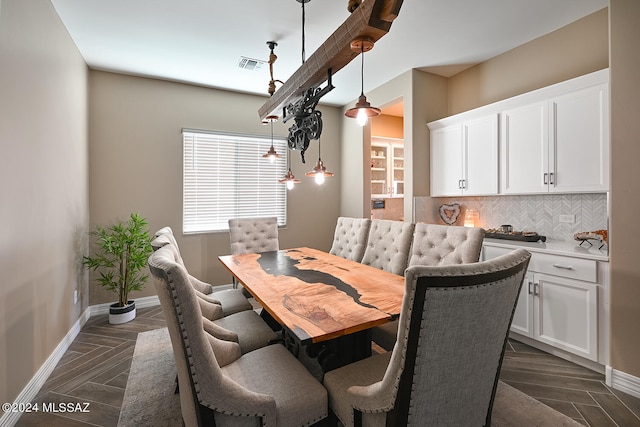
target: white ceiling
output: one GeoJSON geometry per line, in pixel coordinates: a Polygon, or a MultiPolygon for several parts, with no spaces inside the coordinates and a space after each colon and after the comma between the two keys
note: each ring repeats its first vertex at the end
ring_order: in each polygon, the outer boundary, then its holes
{"type": "MultiPolygon", "coordinates": [[[[90,68],[152,77],[250,93],[266,94],[270,68],[266,63],[258,70],[250,71],[237,67],[241,56],[267,61],[269,53],[266,41],[278,42],[275,52],[278,58],[274,66],[274,77],[284,81],[302,64],[302,8],[297,0],[253,0],[243,1],[193,0],[52,0],[54,7],[90,68]]],[[[404,0],[399,16],[393,23],[390,32],[377,42],[375,48],[365,55],[365,93],[412,68],[426,69],[448,76],[564,26],[582,17],[608,6],[607,0],[404,0]]],[[[313,0],[306,4],[305,45],[307,59],[348,16],[347,0],[313,0]]],[[[357,98],[360,92],[360,57],[333,76],[334,89],[322,99],[323,103],[342,106],[357,98]]]]}

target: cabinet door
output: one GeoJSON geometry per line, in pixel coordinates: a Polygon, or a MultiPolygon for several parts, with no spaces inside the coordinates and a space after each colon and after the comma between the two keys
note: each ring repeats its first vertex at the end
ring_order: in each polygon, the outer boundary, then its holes
{"type": "Polygon", "coordinates": [[[460,124],[458,124],[433,130],[430,134],[430,180],[431,196],[457,196],[461,195],[462,165],[462,132],[460,124]]]}
{"type": "Polygon", "coordinates": [[[551,99],[550,103],[551,113],[551,152],[549,170],[553,175],[550,183],[549,192],[574,192],[609,191],[609,139],[608,84],[603,84],[551,99]]]}
{"type": "Polygon", "coordinates": [[[501,115],[501,124],[502,128],[500,149],[501,163],[501,193],[543,193],[548,191],[548,105],[546,101],[504,111],[501,115]]]}
{"type": "Polygon", "coordinates": [[[388,178],[389,171],[388,168],[388,159],[390,155],[389,144],[371,143],[371,197],[388,197],[390,192],[390,186],[388,178]]]}
{"type": "Polygon", "coordinates": [[[534,308],[536,321],[534,338],[553,346],[595,361],[598,359],[597,294],[597,286],[589,283],[542,274],[535,273],[534,278],[534,308]]]}
{"type": "Polygon", "coordinates": [[[534,330],[533,326],[534,322],[533,315],[533,298],[534,282],[532,273],[526,273],[524,279],[517,303],[511,327],[511,331],[515,332],[528,337],[533,338],[534,334],[534,330]]]}
{"type": "Polygon", "coordinates": [[[391,180],[393,184],[392,187],[392,197],[404,197],[404,146],[400,143],[395,143],[391,145],[392,157],[392,164],[390,169],[392,174],[391,180]]]}
{"type": "Polygon", "coordinates": [[[463,123],[463,186],[463,195],[489,195],[498,193],[498,114],[492,115],[463,123]]]}

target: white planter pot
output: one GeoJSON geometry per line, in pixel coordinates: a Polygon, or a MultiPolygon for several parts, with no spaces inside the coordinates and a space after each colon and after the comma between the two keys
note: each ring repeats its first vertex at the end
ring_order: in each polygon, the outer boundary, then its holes
{"type": "Polygon", "coordinates": [[[123,307],[119,307],[117,302],[111,305],[109,311],[109,324],[120,324],[128,322],[134,319],[136,315],[135,301],[129,301],[127,305],[123,307]]]}

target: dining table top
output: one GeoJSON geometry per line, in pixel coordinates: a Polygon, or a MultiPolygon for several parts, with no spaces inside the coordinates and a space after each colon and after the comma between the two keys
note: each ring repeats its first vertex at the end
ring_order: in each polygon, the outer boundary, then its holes
{"type": "Polygon", "coordinates": [[[268,313],[297,337],[301,344],[315,343],[365,330],[397,318],[401,309],[405,286],[404,277],[318,250],[306,247],[300,247],[268,252],[219,256],[219,260],[268,313]]]}

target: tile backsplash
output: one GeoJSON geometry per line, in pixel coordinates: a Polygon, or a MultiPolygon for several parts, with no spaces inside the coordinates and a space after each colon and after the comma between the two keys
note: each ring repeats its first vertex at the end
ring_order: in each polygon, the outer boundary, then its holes
{"type": "Polygon", "coordinates": [[[463,225],[464,215],[467,209],[473,209],[479,212],[479,216],[477,226],[485,228],[497,228],[503,224],[511,224],[516,231],[534,231],[551,239],[571,241],[575,233],[585,231],[591,231],[608,228],[608,193],[590,193],[586,194],[562,194],[507,196],[468,197],[448,198],[414,197],[415,221],[422,222],[444,224],[438,213],[441,205],[446,204],[460,204],[461,213],[455,225],[463,225]],[[560,215],[575,215],[575,223],[561,223],[559,219],[560,215]]]}

